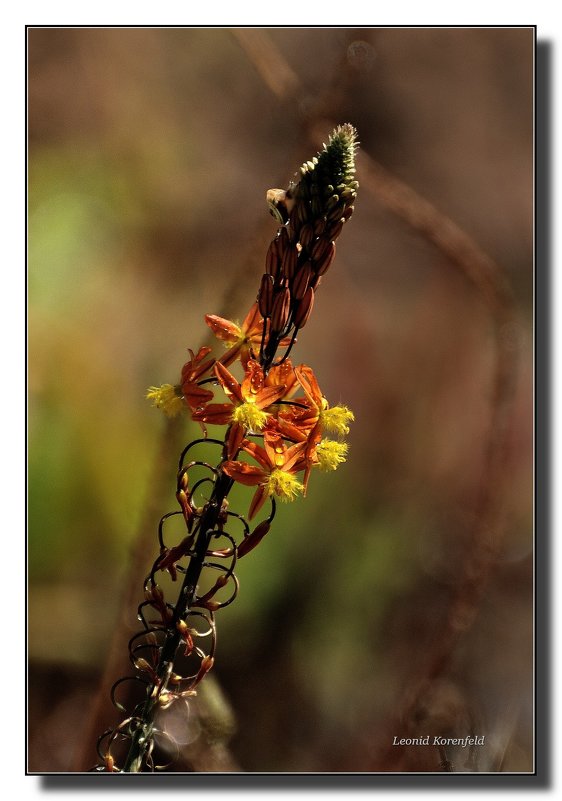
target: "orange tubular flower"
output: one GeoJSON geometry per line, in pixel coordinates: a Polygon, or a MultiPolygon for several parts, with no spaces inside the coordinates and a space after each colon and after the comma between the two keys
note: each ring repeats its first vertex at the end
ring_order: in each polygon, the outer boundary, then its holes
{"type": "Polygon", "coordinates": [[[303,454],[307,443],[301,442],[288,447],[280,434],[266,430],[264,434],[264,447],[246,440],[242,446],[244,451],[251,455],[259,464],[258,466],[239,461],[228,461],[221,468],[231,479],[248,486],[257,486],[248,514],[248,519],[252,519],[261,508],[267,498],[274,494],[284,501],[292,501],[303,489],[303,484],[293,475],[304,468],[303,454]]]}
{"type": "Polygon", "coordinates": [[[198,422],[214,424],[232,424],[228,442],[228,453],[231,458],[239,447],[247,431],[262,431],[268,420],[268,414],[265,410],[281,398],[285,393],[286,389],[284,385],[266,386],[262,368],[255,360],[249,359],[245,376],[241,385],[222,363],[217,362],[214,367],[215,374],[230,401],[229,403],[214,403],[194,412],[193,419],[198,422]]]}
{"type": "Polygon", "coordinates": [[[298,399],[299,407],[290,407],[285,411],[279,413],[276,423],[276,428],[286,437],[294,441],[306,443],[304,454],[305,468],[303,483],[305,494],[312,466],[318,463],[317,448],[322,439],[323,431],[329,431],[342,435],[349,433],[348,423],[354,419],[353,413],[346,406],[329,407],[327,400],[322,394],[317,380],[311,368],[305,365],[301,365],[293,370],[306,395],[306,399],[298,399]]]}
{"type": "Polygon", "coordinates": [[[266,386],[278,386],[283,385],[285,388],[283,398],[291,397],[299,387],[299,383],[292,364],[290,360],[286,360],[281,364],[277,366],[273,366],[269,371],[265,380],[266,386]]]}
{"type": "MultiPolygon", "coordinates": [[[[264,321],[259,311],[258,304],[254,303],[248,313],[241,326],[217,315],[205,315],[205,321],[219,340],[230,346],[228,350],[219,361],[226,367],[240,358],[242,365],[246,368],[249,360],[254,358],[254,354],[259,352],[262,340],[264,321]]],[[[286,346],[291,342],[289,337],[281,343],[286,346]]]]}
{"type": "Polygon", "coordinates": [[[186,402],[193,412],[213,398],[213,393],[200,387],[197,382],[211,369],[215,361],[213,358],[203,362],[203,360],[210,352],[212,349],[203,345],[195,356],[191,349],[188,349],[192,359],[184,364],[181,375],[181,389],[186,402]]]}

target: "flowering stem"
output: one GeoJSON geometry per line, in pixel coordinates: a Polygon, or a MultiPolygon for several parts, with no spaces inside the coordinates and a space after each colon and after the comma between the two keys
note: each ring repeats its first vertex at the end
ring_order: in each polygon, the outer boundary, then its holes
{"type": "Polygon", "coordinates": [[[293,367],[288,359],[298,333],[307,323],[319,284],[334,259],[336,239],[351,216],[358,183],[354,178],[355,129],[348,123],[335,128],[323,150],[300,168],[300,180],[284,190],[269,190],[266,197],[282,223],[266,254],[266,266],[256,300],[241,326],[211,314],[204,318],[219,339],[231,346],[221,360],[209,356],[211,348],[204,346],[183,365],[180,384],[150,388],[147,397],[169,415],[177,415],[187,404],[193,421],[228,426],[223,440],[204,438],[189,443],[180,456],[176,496],[182,510],[162,516],[159,527],[160,553],[145,584],[145,601],[137,607],[144,629],[129,640],[129,653],[137,675],[118,679],[111,692],[115,707],[126,710],[115,698],[115,690],[130,678],[144,684],[146,696],[127,719],[98,738],[98,753],[103,763],[93,769],[122,772],[163,769],[154,763],[153,751],[156,735],[167,736],[155,726],[156,714],[179,699],[195,695],[195,688],[213,665],[215,642],[214,612],[232,602],[239,588],[234,571],[235,562],[255,547],[268,532],[275,510],[274,495],[287,502],[304,493],[313,467],[331,471],[346,459],[347,445],[321,437],[324,431],[342,436],[348,433],[352,412],[343,406],[330,407],[310,367],[293,367]],[[247,516],[250,521],[269,499],[272,512],[251,530],[245,517],[227,510],[226,499],[234,482],[256,488],[247,516]],[[217,467],[200,460],[183,463],[189,450],[202,441],[222,445],[222,457],[217,467]],[[185,574],[176,604],[167,603],[155,577],[156,571],[168,571],[175,581],[178,572],[185,574]],[[179,544],[167,548],[163,532],[164,522],[176,514],[184,517],[188,533],[179,544]],[[182,677],[175,666],[178,654],[185,647],[184,656],[200,658],[198,673],[182,677]],[[203,569],[219,570],[215,584],[202,596],[196,592],[203,569]],[[118,738],[131,740],[121,771],[110,750],[118,738]],[[193,495],[206,482],[213,482],[212,496],[200,509],[193,495]],[[235,538],[224,528],[231,514],[243,522],[243,538],[235,538]],[[213,403],[214,392],[202,387],[209,384],[219,384],[227,398],[227,403],[213,403]],[[200,615],[210,624],[205,634],[186,622],[200,615]],[[241,383],[226,367],[239,359],[245,373],[241,383]],[[212,597],[230,582],[233,593],[227,600],[218,601],[212,597]],[[190,486],[190,468],[211,471],[190,486]],[[210,539],[223,536],[231,546],[212,550],[210,539]],[[143,609],[149,607],[159,613],[159,620],[146,620],[143,609]],[[194,644],[195,637],[211,637],[206,650],[194,644]],[[250,455],[255,463],[236,460],[240,452],[250,455]],[[305,395],[288,401],[299,386],[305,395]],[[190,558],[186,568],[177,564],[185,557],[190,558]],[[151,655],[149,660],[139,655],[142,648],[151,655]],[[263,437],[263,447],[252,438],[263,437]],[[107,738],[107,751],[99,750],[107,738]],[[280,347],[285,352],[276,363],[280,347]]]}
{"type": "Polygon", "coordinates": [[[160,693],[165,690],[173,667],[175,655],[181,641],[181,635],[177,625],[178,621],[184,618],[192,605],[197,586],[204,564],[205,557],[224,502],[234,482],[228,476],[221,472],[219,467],[219,474],[211,498],[207,504],[199,522],[199,530],[193,554],[188,565],[182,585],[161,653],[157,670],[157,678],[147,689],[147,698],[141,714],[141,723],[132,738],[131,746],[123,767],[123,772],[140,772],[151,740],[154,713],[158,703],[160,693]]]}

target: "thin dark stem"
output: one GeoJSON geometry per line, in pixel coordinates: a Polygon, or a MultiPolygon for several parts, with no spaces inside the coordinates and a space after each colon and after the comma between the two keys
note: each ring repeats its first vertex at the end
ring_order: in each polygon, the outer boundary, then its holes
{"type": "Polygon", "coordinates": [[[172,671],[176,652],[180,644],[181,635],[176,625],[180,619],[184,618],[192,605],[210,541],[216,527],[223,504],[234,481],[220,471],[213,493],[200,520],[199,532],[193,553],[187,569],[164,644],[161,651],[157,671],[157,680],[148,686],[146,700],[140,716],[142,721],[134,733],[128,755],[123,767],[123,772],[140,772],[151,740],[154,711],[157,706],[160,692],[165,689],[172,671]]]}
{"type": "Polygon", "coordinates": [[[277,362],[271,365],[275,367],[279,366],[285,362],[288,358],[295,343],[298,331],[298,329],[294,329],[290,343],[285,353],[281,359],[277,362]]]}

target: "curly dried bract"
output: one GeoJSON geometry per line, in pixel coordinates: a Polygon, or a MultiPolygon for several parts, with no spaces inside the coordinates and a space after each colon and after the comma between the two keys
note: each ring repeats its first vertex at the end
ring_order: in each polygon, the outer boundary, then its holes
{"type": "Polygon", "coordinates": [[[268,251],[258,296],[240,325],[214,314],[204,319],[224,348],[220,357],[213,356],[209,347],[190,352],[178,383],[149,388],[147,397],[170,417],[184,410],[202,427],[203,436],[190,442],[180,454],[176,484],[177,509],[163,515],[158,526],[159,552],[144,583],[144,598],[137,610],[142,629],[131,637],[128,647],[133,674],[116,680],[111,691],[112,702],[125,717],[117,726],[104,732],[98,743],[98,771],[131,772],[165,769],[158,756],[158,739],[169,737],[155,723],[168,708],[195,695],[200,682],[213,667],[216,647],[215,613],[234,601],[240,588],[235,573],[236,561],[251,552],[269,532],[276,510],[276,499],[288,502],[305,493],[313,470],[335,470],[346,458],[347,444],[326,438],[325,434],[347,435],[354,414],[344,406],[330,407],[310,366],[293,366],[289,358],[298,330],[308,322],[318,285],[335,257],[335,241],[352,213],[357,186],[354,176],[355,130],[350,124],[336,128],[321,152],[301,167],[300,178],[286,190],[270,190],[266,200],[281,226],[268,251]],[[235,481],[254,490],[246,516],[229,508],[228,496],[235,481]],[[175,603],[166,598],[162,587],[164,575],[181,586],[175,603]],[[223,438],[208,437],[207,426],[227,426],[223,438]],[[140,691],[141,700],[131,701],[131,687],[140,691]],[[262,517],[252,528],[249,521],[262,517]]]}

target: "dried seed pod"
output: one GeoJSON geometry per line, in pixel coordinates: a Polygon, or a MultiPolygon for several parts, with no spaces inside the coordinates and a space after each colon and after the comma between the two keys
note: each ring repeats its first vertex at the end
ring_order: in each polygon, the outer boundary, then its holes
{"type": "Polygon", "coordinates": [[[316,274],[320,276],[326,273],[330,266],[335,256],[336,248],[335,242],[331,241],[329,244],[329,247],[325,252],[322,258],[317,260],[315,263],[315,270],[316,274]]]}
{"type": "Polygon", "coordinates": [[[309,260],[303,265],[301,266],[294,277],[291,288],[292,296],[295,300],[301,300],[303,297],[307,289],[313,274],[312,266],[309,260]]]}
{"type": "Polygon", "coordinates": [[[263,318],[266,319],[271,316],[273,305],[273,298],[274,280],[272,275],[264,274],[262,277],[257,299],[259,311],[263,318]]]}
{"type": "Polygon", "coordinates": [[[284,289],[275,293],[273,301],[273,307],[271,315],[271,327],[272,331],[281,332],[284,328],[288,321],[290,310],[291,294],[289,288],[284,289]]]}
{"type": "Polygon", "coordinates": [[[314,292],[313,288],[309,286],[303,298],[299,301],[294,320],[295,329],[300,329],[305,326],[311,313],[314,302],[314,292]]]}

